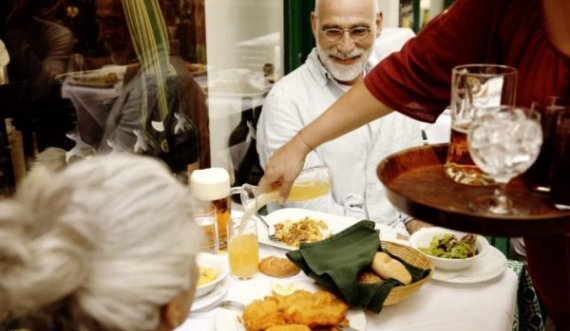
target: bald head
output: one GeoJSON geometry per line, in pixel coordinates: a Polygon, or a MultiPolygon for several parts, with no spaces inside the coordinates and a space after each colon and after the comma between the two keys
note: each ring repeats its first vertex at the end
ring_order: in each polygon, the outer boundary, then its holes
{"type": "Polygon", "coordinates": [[[335,6],[342,5],[344,2],[352,4],[356,7],[357,6],[365,6],[369,7],[370,14],[374,19],[379,12],[377,0],[315,0],[314,14],[318,16],[322,10],[326,10],[327,6],[335,6]]]}

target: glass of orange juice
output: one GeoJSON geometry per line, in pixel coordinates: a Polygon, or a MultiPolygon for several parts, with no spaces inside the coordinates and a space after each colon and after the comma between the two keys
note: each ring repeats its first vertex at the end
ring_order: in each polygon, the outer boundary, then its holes
{"type": "Polygon", "coordinates": [[[244,219],[241,217],[236,217],[231,219],[228,229],[228,247],[227,249],[231,275],[238,279],[247,279],[252,278],[258,272],[259,254],[259,246],[257,234],[257,222],[254,218],[244,219]],[[242,224],[242,221],[247,223],[242,224]]]}

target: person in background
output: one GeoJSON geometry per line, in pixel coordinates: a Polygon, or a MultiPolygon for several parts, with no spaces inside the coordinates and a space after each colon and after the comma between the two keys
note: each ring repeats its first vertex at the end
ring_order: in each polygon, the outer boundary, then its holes
{"type": "Polygon", "coordinates": [[[69,29],[52,18],[53,14],[63,3],[59,0],[4,0],[0,8],[0,36],[6,45],[11,61],[7,68],[7,75],[11,83],[0,92],[0,100],[3,106],[3,116],[8,117],[13,117],[15,126],[22,130],[27,129],[36,133],[36,142],[40,151],[49,146],[68,147],[68,142],[64,134],[73,127],[74,116],[70,111],[70,107],[61,97],[60,86],[55,77],[67,71],[70,57],[73,51],[74,43],[74,36],[69,29]]]}
{"type": "Polygon", "coordinates": [[[0,259],[2,263],[0,277],[0,329],[5,330],[56,331],[96,330],[103,331],[161,331],[174,329],[186,319],[193,297],[198,275],[195,257],[199,250],[200,232],[191,215],[191,202],[187,188],[176,181],[166,167],[158,161],[148,157],[117,153],[78,161],[59,171],[52,171],[60,166],[47,164],[35,166],[19,187],[15,197],[0,201],[0,259]]]}
{"type": "MultiPolygon", "coordinates": [[[[96,17],[99,27],[99,38],[109,53],[109,62],[116,65],[126,65],[127,69],[120,94],[113,102],[106,118],[102,131],[85,141],[101,152],[124,151],[153,156],[164,160],[175,173],[185,173],[188,165],[204,168],[210,165],[208,111],[204,94],[199,86],[194,80],[181,58],[171,55],[164,21],[157,1],[111,0],[96,0],[96,17]]],[[[105,58],[97,64],[105,63],[105,58]]]]}
{"type": "MultiPolygon", "coordinates": [[[[372,65],[369,60],[377,37],[381,34],[382,14],[378,10],[376,1],[317,0],[311,16],[312,31],[317,44],[303,65],[276,83],[266,98],[257,128],[257,150],[263,167],[273,152],[297,134],[300,130],[323,112],[371,69],[372,65]]],[[[376,169],[378,162],[387,155],[412,146],[422,144],[420,122],[396,113],[381,119],[373,121],[343,136],[317,147],[308,154],[304,168],[323,164],[329,169],[333,183],[332,191],[324,197],[301,203],[285,203],[286,206],[307,208],[361,219],[366,218],[395,228],[407,234],[403,221],[404,217],[385,197],[384,188],[378,184],[376,169]]]]}
{"type": "MultiPolygon", "coordinates": [[[[408,42],[399,53],[395,53],[384,60],[317,119],[306,126],[291,140],[273,154],[265,168],[265,174],[259,185],[281,185],[280,192],[282,197],[286,197],[292,182],[303,167],[305,158],[314,148],[395,110],[422,121],[433,122],[450,102],[451,69],[458,65],[472,63],[500,63],[518,68],[517,105],[530,107],[533,101],[541,103],[550,96],[570,97],[570,0],[457,0],[449,9],[430,21],[417,37],[408,42]]],[[[532,280],[549,316],[559,330],[570,330],[570,234],[561,233],[553,236],[525,238],[528,267],[532,280]]]]}

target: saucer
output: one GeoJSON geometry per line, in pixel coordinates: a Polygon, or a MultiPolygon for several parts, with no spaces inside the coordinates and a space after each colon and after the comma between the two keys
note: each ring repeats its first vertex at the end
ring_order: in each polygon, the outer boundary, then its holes
{"type": "Polygon", "coordinates": [[[208,310],[213,308],[223,299],[229,288],[228,280],[226,279],[216,286],[212,291],[207,294],[203,296],[198,298],[194,298],[194,300],[191,307],[190,312],[196,312],[208,310]]]}
{"type": "Polygon", "coordinates": [[[489,246],[486,253],[477,260],[470,266],[464,269],[454,271],[452,270],[446,270],[436,269],[432,278],[435,280],[448,283],[463,284],[477,283],[489,280],[499,276],[507,269],[507,260],[504,254],[493,246],[489,246]]]}

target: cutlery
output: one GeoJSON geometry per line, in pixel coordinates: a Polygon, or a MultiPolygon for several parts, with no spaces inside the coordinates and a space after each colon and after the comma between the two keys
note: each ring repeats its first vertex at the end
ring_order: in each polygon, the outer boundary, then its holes
{"type": "Polygon", "coordinates": [[[220,307],[224,308],[238,311],[242,312],[245,310],[246,306],[246,305],[240,302],[229,300],[225,300],[220,303],[220,307]]]}
{"type": "Polygon", "coordinates": [[[268,238],[269,240],[282,243],[282,241],[276,238],[275,233],[275,228],[268,223],[264,218],[264,217],[259,214],[256,214],[256,215],[261,221],[265,226],[267,228],[267,232],[268,238]]]}
{"type": "MultiPolygon", "coordinates": [[[[220,307],[237,311],[242,312],[246,309],[246,305],[240,302],[235,301],[231,300],[225,300],[220,303],[220,307]]],[[[344,326],[338,325],[334,327],[337,328],[335,329],[342,331],[359,331],[349,326],[344,326]]]]}

